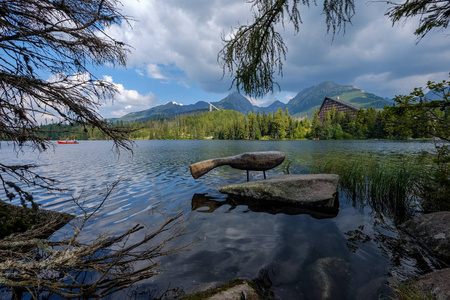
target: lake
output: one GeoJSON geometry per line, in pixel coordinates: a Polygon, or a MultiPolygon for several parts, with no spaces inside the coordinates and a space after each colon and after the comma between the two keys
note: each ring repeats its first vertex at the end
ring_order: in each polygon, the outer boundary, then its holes
{"type": "MultiPolygon", "coordinates": [[[[2,164],[35,163],[39,165],[36,170],[39,174],[60,180],[55,186],[69,190],[61,194],[44,194],[32,187],[36,202],[46,209],[82,215],[72,201],[72,196],[79,198],[87,209],[95,207],[101,202],[109,186],[118,179],[122,180],[97,215],[96,219],[89,223],[82,238],[88,241],[105,232],[114,235],[121,233],[139,223],[152,230],[166,218],[183,211],[183,220],[188,226],[190,233],[175,240],[172,244],[175,248],[193,242],[188,251],[161,258],[161,273],[126,291],[130,298],[147,299],[152,297],[175,298],[182,295],[205,290],[237,278],[254,279],[277,299],[315,299],[324,288],[316,283],[322,267],[337,263],[345,266],[333,281],[341,286],[331,299],[375,299],[389,291],[385,284],[393,276],[403,279],[432,270],[437,264],[423,249],[408,244],[408,238],[400,234],[390,216],[376,211],[364,202],[339,193],[339,209],[336,217],[321,218],[289,211],[255,208],[250,205],[235,205],[218,191],[219,186],[247,181],[245,171],[223,167],[217,168],[197,180],[192,179],[189,169],[189,165],[203,160],[253,151],[282,151],[287,155],[284,163],[267,173],[268,177],[289,173],[293,174],[308,173],[312,155],[333,150],[348,152],[369,151],[385,154],[433,151],[435,145],[431,142],[365,141],[216,141],[212,140],[166,141],[136,141],[133,154],[121,150],[119,156],[112,148],[112,141],[81,141],[76,145],[58,145],[52,150],[39,154],[27,149],[17,155],[12,151],[12,146],[2,142],[0,152],[2,164]]],[[[72,229],[68,224],[52,237],[56,239],[72,229]]],[[[263,172],[250,172],[251,180],[263,179],[263,172]]],[[[122,299],[124,294],[116,294],[115,298],[122,299]]]]}

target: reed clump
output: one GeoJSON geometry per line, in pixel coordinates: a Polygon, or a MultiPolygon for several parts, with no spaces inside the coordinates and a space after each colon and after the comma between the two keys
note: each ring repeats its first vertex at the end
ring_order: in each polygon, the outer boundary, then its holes
{"type": "Polygon", "coordinates": [[[429,153],[409,154],[383,154],[368,152],[353,153],[343,152],[329,152],[314,156],[311,171],[313,173],[334,173],[339,175],[341,190],[350,195],[351,199],[363,205],[369,204],[375,211],[393,214],[401,219],[405,219],[418,208],[423,209],[435,209],[447,205],[448,186],[443,186],[436,175],[439,171],[434,154],[429,153]]]}

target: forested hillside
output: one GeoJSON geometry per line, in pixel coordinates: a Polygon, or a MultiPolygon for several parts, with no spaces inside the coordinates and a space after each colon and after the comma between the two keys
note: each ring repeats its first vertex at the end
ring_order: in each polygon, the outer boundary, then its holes
{"type": "MultiPolygon", "coordinates": [[[[270,139],[276,140],[289,139],[375,139],[389,138],[391,139],[418,138],[428,137],[421,132],[407,131],[395,126],[395,119],[383,111],[378,111],[371,107],[367,109],[360,108],[357,112],[356,117],[333,110],[329,111],[324,121],[320,123],[316,112],[312,121],[305,119],[301,120],[292,117],[287,110],[278,109],[275,113],[260,113],[251,112],[247,115],[231,110],[212,111],[188,116],[181,116],[143,122],[135,122],[131,123],[117,122],[112,125],[133,130],[130,134],[130,139],[245,139],[249,140],[270,139]]],[[[63,125],[50,124],[41,127],[52,140],[67,138],[81,140],[106,138],[101,132],[95,129],[86,128],[80,125],[63,125]]]]}
{"type": "MultiPolygon", "coordinates": [[[[274,113],[279,109],[284,110],[287,108],[292,115],[299,118],[306,117],[311,120],[315,109],[319,109],[325,97],[334,97],[355,106],[364,108],[373,107],[380,109],[391,103],[380,97],[357,88],[354,86],[342,86],[335,83],[327,81],[315,86],[304,89],[300,92],[286,104],[278,100],[266,107],[261,107],[253,105],[247,98],[237,92],[232,93],[218,102],[211,102],[216,108],[227,110],[234,110],[242,113],[246,115],[251,112],[270,113],[274,113]]],[[[200,101],[194,104],[186,105],[171,102],[142,111],[130,113],[113,121],[134,122],[144,122],[164,118],[200,113],[210,109],[210,105],[206,102],[200,101]]]]}
{"type": "Polygon", "coordinates": [[[353,105],[357,107],[367,108],[372,107],[380,109],[389,104],[383,98],[370,93],[368,93],[354,86],[346,85],[339,85],[333,82],[327,81],[319,84],[319,85],[304,89],[288,102],[287,107],[292,114],[296,116],[303,116],[307,115],[309,118],[313,116],[314,110],[319,108],[325,97],[335,98],[353,105]]]}

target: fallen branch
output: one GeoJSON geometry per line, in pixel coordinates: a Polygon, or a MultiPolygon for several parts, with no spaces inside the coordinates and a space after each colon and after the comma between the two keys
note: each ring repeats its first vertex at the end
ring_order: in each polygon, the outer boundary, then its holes
{"type": "MultiPolygon", "coordinates": [[[[128,287],[140,281],[152,277],[160,272],[156,269],[159,265],[156,259],[162,256],[166,256],[186,249],[190,244],[175,248],[168,247],[171,241],[187,233],[186,226],[181,218],[182,212],[169,218],[153,232],[147,233],[136,242],[131,243],[130,238],[146,228],[139,224],[118,236],[99,235],[92,243],[84,243],[79,241],[79,236],[86,224],[93,214],[84,210],[84,216],[71,237],[65,240],[51,241],[45,238],[37,238],[44,230],[40,227],[34,228],[23,233],[10,236],[0,241],[0,294],[11,294],[19,300],[24,292],[30,293],[32,297],[37,299],[42,294],[52,293],[65,298],[101,298],[128,287]],[[92,276],[91,282],[84,283],[86,275],[92,276]]],[[[94,211],[95,213],[104,204],[112,189],[119,183],[115,182],[108,192],[105,198],[94,211]]]]}

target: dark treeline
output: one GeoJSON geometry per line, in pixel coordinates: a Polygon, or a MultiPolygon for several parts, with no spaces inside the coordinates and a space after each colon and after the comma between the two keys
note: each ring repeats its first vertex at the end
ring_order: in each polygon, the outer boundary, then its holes
{"type": "MultiPolygon", "coordinates": [[[[252,140],[265,139],[307,139],[311,129],[311,121],[305,119],[301,120],[293,118],[288,112],[280,109],[275,113],[259,113],[250,112],[247,116],[239,112],[231,110],[224,110],[201,113],[194,115],[161,119],[144,122],[138,122],[126,123],[118,121],[112,125],[134,130],[130,135],[130,139],[248,139],[252,140]]],[[[91,139],[105,139],[105,136],[99,131],[95,129],[86,128],[80,125],[49,124],[41,126],[47,136],[54,140],[67,138],[80,140],[91,139]]]]}
{"type": "MultiPolygon", "coordinates": [[[[310,136],[322,139],[409,139],[432,138],[431,124],[424,124],[420,127],[413,127],[402,125],[404,122],[401,118],[405,117],[390,109],[381,110],[377,111],[373,106],[366,109],[360,108],[354,118],[350,113],[336,112],[333,106],[332,110],[327,112],[325,120],[320,124],[316,110],[312,123],[310,136]]],[[[434,113],[442,115],[442,111],[436,109],[434,113]]],[[[412,115],[410,118],[414,118],[412,115]]]]}
{"type": "MultiPolygon", "coordinates": [[[[326,140],[331,139],[389,139],[426,138],[425,134],[396,127],[395,117],[382,110],[378,111],[371,107],[366,109],[360,108],[354,118],[350,113],[337,112],[333,109],[327,113],[325,120],[321,123],[316,112],[312,121],[305,119],[298,119],[291,116],[286,108],[285,112],[280,109],[274,113],[259,113],[250,112],[247,116],[236,111],[228,110],[206,112],[188,116],[181,116],[143,122],[135,122],[129,123],[117,122],[112,125],[134,130],[130,134],[130,139],[243,139],[250,140],[271,139],[275,140],[292,139],[310,139],[317,138],[326,140]]],[[[92,139],[96,140],[106,139],[105,135],[97,129],[92,129],[79,125],[50,124],[42,126],[46,136],[54,140],[67,138],[81,140],[92,139]]]]}
{"type": "Polygon", "coordinates": [[[332,110],[327,112],[325,119],[321,124],[319,121],[317,110],[314,116],[311,129],[311,136],[322,139],[368,139],[391,138],[395,138],[397,134],[387,129],[384,113],[371,107],[364,109],[362,108],[358,110],[354,118],[350,113],[336,112],[333,106],[332,110]]]}

